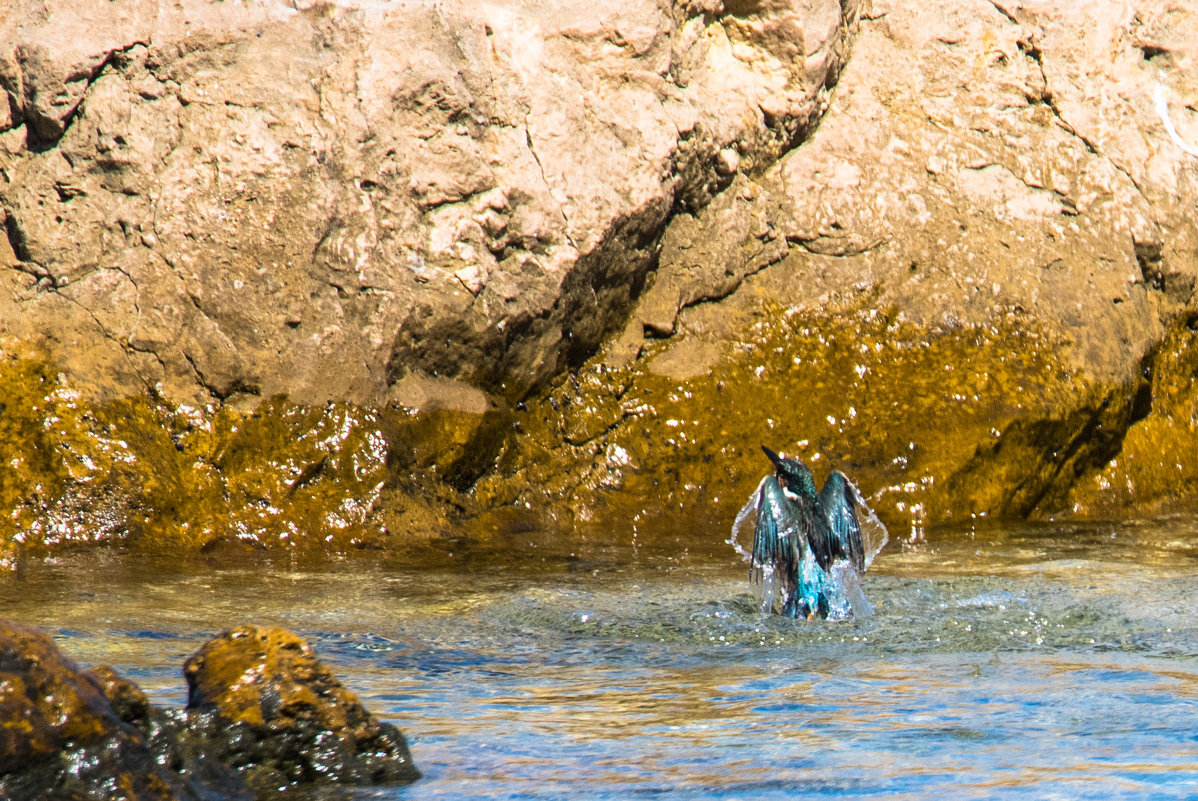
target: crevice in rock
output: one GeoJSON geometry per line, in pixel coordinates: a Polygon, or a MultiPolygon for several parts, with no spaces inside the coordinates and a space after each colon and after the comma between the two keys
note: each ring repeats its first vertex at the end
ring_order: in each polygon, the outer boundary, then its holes
{"type": "MultiPolygon", "coordinates": [[[[1094,408],[1077,407],[1072,411],[1083,416],[1079,422],[1058,421],[1051,419],[1018,420],[1003,431],[1002,439],[991,453],[997,453],[1000,448],[1011,443],[1021,443],[1024,447],[1040,454],[1035,467],[1013,486],[1003,501],[1003,513],[1025,517],[1036,511],[1050,495],[1063,496],[1074,483],[1075,476],[1068,476],[1067,487],[1061,484],[1062,472],[1071,462],[1077,475],[1088,466],[1106,463],[1118,453],[1125,431],[1105,432],[1105,436],[1097,437],[1104,412],[1108,409],[1116,393],[1106,394],[1094,408]],[[1092,448],[1084,463],[1072,462],[1086,444],[1092,448]]],[[[971,469],[985,468],[983,463],[975,461],[971,469]]]]}
{"type": "Polygon", "coordinates": [[[5,215],[5,232],[9,246],[20,262],[33,262],[26,237],[14,215],[9,210],[5,215]]]}
{"type": "Polygon", "coordinates": [[[1154,349],[1147,352],[1141,360],[1139,370],[1140,380],[1133,397],[1130,415],[1127,425],[1128,430],[1138,422],[1146,418],[1151,413],[1153,405],[1153,381],[1156,368],[1156,351],[1154,349]]]}
{"type": "Polygon", "coordinates": [[[1143,59],[1149,62],[1157,58],[1170,55],[1172,51],[1168,48],[1150,43],[1144,42],[1140,42],[1133,45],[1141,51],[1143,59]]]}
{"type": "Polygon", "coordinates": [[[1051,111],[1059,126],[1065,131],[1079,140],[1093,156],[1104,160],[1125,176],[1140,195],[1146,197],[1143,189],[1133,175],[1123,166],[1102,151],[1097,143],[1079,131],[1067,119],[1057,103],[1046,72],[1043,57],[1043,51],[1035,42],[1031,36],[1017,42],[1021,52],[1035,63],[1040,74],[1044,87],[1042,96],[1032,99],[1040,102],[1051,111]]]}
{"type": "Polygon", "coordinates": [[[1163,291],[1165,287],[1165,282],[1163,266],[1163,250],[1162,243],[1158,241],[1133,241],[1134,254],[1143,279],[1152,289],[1163,291]]]}
{"type": "Polygon", "coordinates": [[[199,384],[214,398],[222,403],[228,395],[223,395],[217,388],[208,381],[191,354],[184,349],[181,351],[184,358],[191,368],[199,384]]]}
{"type": "MultiPolygon", "coordinates": [[[[148,347],[140,346],[133,342],[129,342],[127,345],[129,351],[153,356],[162,370],[165,376],[167,372],[167,366],[165,361],[158,351],[148,347]]],[[[146,383],[149,384],[148,380],[146,383]]]]}
{"type": "Polygon", "coordinates": [[[709,303],[718,303],[737,293],[747,280],[783,261],[791,255],[793,247],[805,253],[840,258],[849,258],[866,254],[890,241],[893,237],[886,235],[857,246],[820,248],[815,242],[834,242],[843,244],[844,240],[833,240],[822,237],[807,239],[796,236],[783,237],[787,247],[766,250],[762,258],[729,283],[711,291],[707,291],[680,304],[674,316],[672,330],[667,332],[646,324],[644,335],[646,339],[667,339],[676,334],[678,319],[685,310],[709,303]]]}
{"type": "Polygon", "coordinates": [[[994,0],[989,0],[991,6],[1011,23],[1019,27],[1020,22],[1013,14],[1000,4],[994,0]]]}
{"type": "Polygon", "coordinates": [[[570,234],[570,220],[563,205],[558,201],[554,195],[542,162],[536,150],[531,133],[529,115],[526,114],[523,127],[527,149],[536,162],[547,193],[554,201],[565,223],[563,227],[563,235],[572,247],[581,254],[581,250],[570,234]]]}
{"type": "Polygon", "coordinates": [[[134,41],[118,48],[106,51],[100,60],[89,69],[85,78],[85,86],[79,100],[57,124],[53,124],[53,128],[62,128],[51,135],[46,135],[46,124],[38,124],[37,115],[23,114],[31,124],[27,125],[27,148],[34,153],[44,153],[56,147],[70,130],[86,102],[92,87],[108,66],[125,54],[137,47],[148,47],[148,42],[134,41]]]}
{"type": "MultiPolygon", "coordinates": [[[[1110,407],[1114,392],[1104,397],[1097,406],[1088,415],[1085,421],[1057,456],[1055,469],[1050,480],[1045,486],[1041,496],[1037,498],[1034,505],[1038,504],[1049,488],[1055,485],[1064,467],[1073,461],[1084,445],[1098,446],[1092,451],[1090,461],[1100,464],[1106,462],[1117,453],[1122,442],[1124,430],[1119,432],[1115,437],[1097,438],[1095,434],[1100,425],[1104,413],[1110,407]]],[[[1080,465],[1075,465],[1076,472],[1080,472],[1080,465]]]]}
{"type": "MultiPolygon", "coordinates": [[[[763,108],[759,108],[765,136],[774,143],[756,156],[768,158],[754,165],[753,174],[762,174],[810,139],[826,114],[828,93],[835,87],[850,60],[852,37],[851,28],[859,22],[858,18],[849,14],[842,3],[843,56],[841,62],[829,71],[816,99],[820,110],[809,118],[795,117],[778,117],[763,108]]],[[[678,180],[662,219],[636,244],[636,249],[649,251],[648,264],[635,275],[624,275],[629,282],[629,302],[621,322],[626,325],[645,284],[658,269],[660,256],[656,248],[649,249],[648,239],[658,243],[665,229],[675,217],[685,213],[695,213],[733,185],[735,175],[722,176],[713,169],[710,175],[702,172],[698,199],[686,191],[688,171],[675,157],[670,174],[678,180]]],[[[723,287],[686,301],[675,313],[675,322],[683,310],[702,303],[718,302],[738,290],[746,278],[785,258],[788,248],[781,248],[723,287]]],[[[566,365],[577,368],[602,342],[606,336],[594,344],[582,343],[568,349],[566,365]]],[[[549,188],[544,166],[535,150],[527,114],[524,125],[527,147],[540,168],[543,184],[549,188]]],[[[593,278],[583,278],[577,266],[570,276],[579,275],[574,285],[593,284],[593,278]]],[[[560,308],[574,305],[566,292],[555,305],[560,308]]],[[[679,144],[694,137],[697,130],[684,135],[679,131],[679,144]]],[[[619,223],[611,227],[614,233],[626,225],[619,223]]],[[[574,247],[578,248],[567,230],[565,236],[574,247]]],[[[569,223],[564,208],[559,205],[563,218],[569,223]]],[[[608,324],[608,328],[618,330],[623,326],[608,324]]],[[[600,309],[600,314],[611,317],[610,312],[600,309]]],[[[866,246],[861,252],[865,252],[879,243],[866,246]]],[[[632,214],[644,215],[644,210],[632,214]]],[[[676,15],[679,9],[671,8],[676,15]]]]}
{"type": "Polygon", "coordinates": [[[784,260],[789,255],[789,251],[785,249],[780,249],[776,252],[771,254],[759,264],[744,273],[723,291],[708,292],[682,303],[674,316],[674,331],[668,336],[657,336],[645,338],[667,338],[677,331],[677,321],[683,311],[706,304],[720,302],[736,293],[748,279],[784,260]]]}
{"type": "MultiPolygon", "coordinates": [[[[619,428],[627,419],[640,416],[640,413],[633,410],[622,409],[621,414],[608,424],[600,431],[590,436],[581,438],[572,437],[567,434],[562,435],[563,442],[572,447],[582,448],[599,441],[605,448],[608,436],[619,428]]],[[[615,399],[620,400],[627,390],[615,399]]]]}
{"type": "Polygon", "coordinates": [[[793,236],[786,237],[787,243],[798,248],[807,253],[837,258],[849,258],[864,255],[890,242],[893,237],[886,234],[868,241],[856,244],[852,243],[849,238],[838,238],[823,236],[808,238],[793,236]]]}
{"type": "Polygon", "coordinates": [[[325,470],[330,455],[326,452],[318,460],[309,463],[304,466],[300,474],[290,484],[288,490],[288,496],[293,495],[298,491],[316,482],[325,470]]]}
{"type": "MultiPolygon", "coordinates": [[[[103,338],[113,343],[117,346],[127,362],[132,373],[137,375],[147,390],[153,391],[152,385],[139,370],[128,354],[132,351],[138,351],[124,338],[116,335],[106,327],[91,308],[63,291],[50,279],[51,288],[47,291],[51,291],[63,299],[73,304],[87,314],[103,338]]],[[[118,268],[114,268],[123,275],[132,280],[125,271],[118,268]]],[[[161,358],[155,353],[155,356],[161,364],[161,358]]]]}
{"type": "MultiPolygon", "coordinates": [[[[167,366],[161,355],[154,349],[147,347],[140,347],[133,341],[141,322],[142,312],[140,304],[140,288],[132,274],[119,265],[113,265],[111,268],[125,277],[134,288],[134,321],[131,331],[133,332],[128,340],[120,340],[119,344],[128,351],[145,354],[152,355],[158,363],[165,377],[167,371],[167,366]]],[[[153,383],[142,376],[143,381],[149,386],[153,383]]]]}

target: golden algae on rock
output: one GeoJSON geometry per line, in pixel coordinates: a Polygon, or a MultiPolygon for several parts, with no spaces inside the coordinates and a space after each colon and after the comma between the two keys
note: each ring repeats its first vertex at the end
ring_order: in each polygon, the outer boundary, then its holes
{"type": "Polygon", "coordinates": [[[316,659],[307,644],[297,636],[283,629],[240,626],[209,642],[185,662],[184,671],[190,687],[189,705],[193,707],[214,706],[231,722],[241,722],[256,727],[265,727],[270,714],[263,704],[275,705],[278,709],[298,710],[307,707],[316,712],[323,727],[339,729],[346,727],[344,701],[353,698],[316,659]],[[328,695],[336,702],[321,708],[317,703],[322,695],[328,695]],[[311,686],[314,677],[327,687],[319,692],[311,686]],[[263,697],[263,689],[274,685],[273,695],[268,699],[263,697]]]}
{"type": "Polygon", "coordinates": [[[315,541],[341,547],[360,544],[368,535],[364,526],[386,483],[387,444],[378,414],[346,403],[329,403],[320,407],[299,406],[279,397],[265,400],[248,416],[224,410],[207,423],[202,422],[177,436],[182,452],[194,457],[193,470],[211,472],[220,488],[221,500],[213,515],[196,508],[186,519],[204,527],[210,536],[230,538],[261,544],[315,541]]]}
{"type": "Polygon", "coordinates": [[[139,687],[104,665],[84,672],[60,651],[46,633],[0,619],[0,799],[76,799],[80,801],[190,801],[213,798],[242,801],[276,796],[280,786],[321,783],[375,784],[413,781],[419,777],[403,734],[394,725],[376,719],[297,636],[282,629],[240,626],[206,642],[183,666],[190,693],[187,710],[169,710],[153,706],[139,687]]]}
{"type": "Polygon", "coordinates": [[[59,651],[49,634],[0,620],[0,796],[7,799],[66,798],[86,800],[112,798],[114,788],[121,788],[121,797],[133,801],[171,801],[194,796],[174,792],[172,770],[156,762],[142,733],[122,722],[106,697],[106,675],[81,671],[75,663],[59,651]]]}
{"type": "Polygon", "coordinates": [[[1172,502],[1193,498],[1198,492],[1198,312],[1179,318],[1145,361],[1146,382],[1137,396],[1133,422],[1127,429],[1113,458],[1080,477],[1068,496],[1066,506],[1076,515],[1100,518],[1125,515],[1129,512],[1156,510],[1172,502]]]}
{"type": "Polygon", "coordinates": [[[0,521],[3,544],[20,543],[34,547],[107,540],[146,520],[138,508],[161,491],[171,476],[169,453],[174,452],[162,421],[145,401],[121,401],[98,405],[85,404],[73,390],[62,385],[50,362],[6,353],[0,366],[3,407],[0,411],[0,435],[5,443],[5,458],[0,464],[0,502],[4,511],[0,521]]]}
{"type": "Polygon", "coordinates": [[[519,416],[521,429],[495,475],[480,481],[479,493],[488,499],[545,508],[551,515],[581,519],[627,520],[643,530],[656,525],[672,530],[730,520],[768,467],[758,449],[762,443],[805,459],[819,476],[834,467],[851,475],[888,525],[898,530],[985,515],[1028,514],[1074,463],[1089,463],[1102,440],[1085,435],[1099,424],[1115,429],[1130,407],[1130,391],[1102,392],[1063,370],[1050,343],[1015,319],[994,326],[963,326],[926,329],[904,322],[900,316],[862,306],[823,311],[792,310],[765,303],[741,339],[697,374],[679,378],[676,368],[692,346],[705,353],[702,338],[691,333],[651,347],[630,368],[609,368],[596,359],[519,416]]]}
{"type": "Polygon", "coordinates": [[[183,669],[189,685],[188,709],[215,712],[217,717],[204,722],[218,758],[240,771],[252,787],[264,789],[303,783],[335,781],[365,784],[412,781],[419,778],[403,734],[394,726],[377,720],[316,656],[306,642],[285,629],[244,625],[230,630],[209,641],[187,660],[183,669]]]}
{"type": "Polygon", "coordinates": [[[241,542],[256,546],[314,545],[318,548],[352,548],[380,535],[377,528],[366,525],[387,483],[389,445],[378,413],[340,402],[306,408],[280,398],[268,399],[249,415],[225,409],[169,409],[149,396],[88,402],[64,385],[48,360],[8,354],[0,364],[3,406],[0,410],[0,436],[6,444],[5,460],[0,463],[0,555],[12,556],[18,549],[34,553],[71,545],[117,540],[129,546],[154,550],[200,549],[222,542],[241,542]]]}

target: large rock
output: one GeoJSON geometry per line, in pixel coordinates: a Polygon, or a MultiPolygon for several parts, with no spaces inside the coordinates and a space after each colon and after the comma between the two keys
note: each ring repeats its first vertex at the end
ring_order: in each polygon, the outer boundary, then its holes
{"type": "MultiPolygon", "coordinates": [[[[390,476],[388,437],[399,439],[378,413],[340,402],[305,408],[280,398],[265,399],[251,415],[228,410],[170,409],[142,395],[90,403],[65,382],[55,366],[6,342],[10,358],[0,360],[0,431],[9,457],[0,464],[0,502],[9,510],[0,526],[0,557],[18,549],[36,555],[46,548],[118,540],[154,551],[207,550],[235,543],[254,549],[273,544],[290,548],[313,541],[338,549],[375,542],[382,536],[370,519],[390,476]]],[[[402,416],[395,426],[400,431],[407,422],[402,416]]]]}
{"type": "Polygon", "coordinates": [[[743,176],[703,211],[675,218],[666,232],[659,268],[604,353],[530,412],[519,444],[479,489],[491,503],[513,502],[583,519],[632,520],[634,532],[670,521],[703,529],[730,519],[768,466],[756,448],[759,442],[850,473],[887,523],[917,533],[926,524],[993,515],[1118,514],[1198,492],[1189,456],[1195,436],[1192,354],[1198,233],[1193,217],[1198,159],[1184,149],[1198,142],[1197,83],[1190,65],[1198,54],[1198,15],[1165,2],[1129,8],[1088,4],[946,2],[876,3],[867,15],[829,110],[812,139],[757,177],[743,176]]]}
{"type": "Polygon", "coordinates": [[[519,397],[585,357],[619,324],[652,266],[661,229],[675,208],[700,208],[738,172],[761,170],[815,126],[844,59],[854,0],[744,3],[626,0],[603,3],[351,2],[268,2],[226,7],[196,0],[166,6],[145,0],[19,0],[0,21],[0,198],[7,236],[0,250],[0,332],[41,343],[88,398],[155,389],[173,402],[240,402],[282,393],[307,404],[333,399],[380,405],[411,400],[406,376],[457,379],[491,392],[519,397]]]}
{"type": "Polygon", "coordinates": [[[627,3],[598,7],[525,5],[318,5],[297,12],[278,3],[229,10],[189,3],[145,15],[123,2],[55,9],[29,4],[0,25],[0,82],[9,96],[2,155],[9,293],[0,295],[9,404],[0,426],[20,448],[0,465],[1,520],[33,551],[102,534],[174,548],[241,543],[391,548],[414,533],[457,535],[525,527],[510,510],[543,511],[553,518],[676,532],[724,527],[766,468],[758,442],[849,471],[888,523],[913,526],[992,515],[1123,514],[1198,494],[1187,443],[1197,442],[1193,360],[1198,239],[1193,216],[1198,135],[1195,13],[1165,0],[1125,6],[1042,2],[880,2],[865,11],[846,66],[846,34],[859,15],[855,4],[627,3]],[[455,513],[499,509],[497,518],[462,528],[455,513]],[[104,400],[147,386],[159,397],[104,400]],[[334,398],[377,406],[299,405],[334,398]],[[270,392],[255,418],[239,414],[270,392]],[[71,46],[49,47],[66,30],[71,46]]]}
{"type": "Polygon", "coordinates": [[[43,632],[0,620],[0,796],[9,801],[43,801],[47,799],[153,801],[248,801],[254,797],[273,798],[284,787],[338,784],[361,785],[410,782],[420,777],[399,729],[374,718],[297,636],[280,629],[241,626],[208,642],[184,664],[189,687],[189,709],[170,710],[152,706],[141,689],[104,665],[82,672],[43,632]]]}

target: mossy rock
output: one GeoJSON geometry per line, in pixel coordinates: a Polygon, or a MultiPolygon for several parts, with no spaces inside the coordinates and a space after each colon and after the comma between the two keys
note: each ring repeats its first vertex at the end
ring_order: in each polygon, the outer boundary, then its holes
{"type": "Polygon", "coordinates": [[[478,491],[485,503],[509,503],[545,509],[549,516],[583,522],[601,519],[644,536],[719,538],[770,465],[759,452],[760,443],[805,459],[819,476],[834,467],[850,475],[890,529],[900,532],[982,516],[1023,516],[1061,501],[1076,475],[1104,463],[1116,449],[1132,412],[1136,386],[1100,386],[1066,370],[1056,356],[1060,346],[1018,318],[996,325],[926,329],[863,303],[847,308],[798,312],[764,303],[741,339],[712,356],[702,338],[685,335],[650,347],[627,368],[610,368],[598,357],[519,417],[521,431],[496,473],[481,480],[478,491]],[[679,378],[677,366],[692,356],[710,366],[679,378]]]}
{"type": "Polygon", "coordinates": [[[1198,498],[1198,317],[1196,312],[1178,318],[1166,336],[1145,361],[1146,382],[1137,396],[1134,420],[1123,437],[1119,451],[1104,465],[1080,478],[1067,497],[1068,511],[1083,517],[1110,518],[1125,515],[1130,511],[1156,511],[1198,498]]]}
{"type": "Polygon", "coordinates": [[[48,634],[6,621],[0,621],[0,797],[17,801],[40,799],[78,799],[82,801],[107,801],[116,787],[128,801],[177,801],[200,797],[156,761],[142,732],[125,722],[115,710],[105,692],[119,683],[111,673],[86,673],[60,651],[48,634]]]}
{"type": "Polygon", "coordinates": [[[690,331],[648,344],[638,359],[617,367],[599,355],[541,395],[512,409],[367,409],[342,402],[307,408],[280,397],[263,400],[255,410],[169,408],[151,395],[89,402],[64,385],[49,360],[9,351],[0,362],[0,433],[8,447],[0,469],[0,559],[102,542],[169,554],[244,548],[320,555],[367,549],[396,553],[428,540],[481,538],[530,524],[559,530],[588,525],[600,527],[578,536],[667,540],[682,547],[718,541],[767,468],[759,444],[808,460],[819,478],[833,467],[847,473],[892,532],[917,535],[926,527],[988,517],[1071,514],[1116,517],[1198,494],[1192,461],[1198,416],[1196,325],[1183,316],[1145,362],[1145,378],[1102,383],[1066,367],[1058,357],[1065,347],[1016,314],[991,325],[916,326],[896,312],[874,309],[869,297],[822,310],[785,309],[765,300],[752,312],[739,340],[719,344],[690,331]]]}
{"type": "Polygon", "coordinates": [[[183,669],[189,685],[188,709],[213,712],[215,716],[193,715],[190,720],[204,729],[211,751],[255,785],[280,781],[289,785],[317,782],[343,782],[359,784],[409,782],[419,778],[403,735],[395,726],[380,721],[368,712],[297,635],[283,629],[248,625],[232,629],[209,641],[186,661],[183,669]]]}
{"type": "Polygon", "coordinates": [[[89,401],[63,383],[52,362],[38,354],[11,349],[0,358],[0,436],[6,444],[0,472],[0,558],[8,560],[102,542],[169,554],[228,548],[322,552],[387,547],[393,538],[375,518],[383,499],[395,495],[438,499],[457,491],[443,489],[442,477],[464,487],[486,467],[486,453],[496,453],[502,442],[497,415],[431,414],[397,426],[396,415],[341,402],[306,408],[280,397],[263,400],[250,414],[223,408],[171,408],[151,395],[89,401]]]}

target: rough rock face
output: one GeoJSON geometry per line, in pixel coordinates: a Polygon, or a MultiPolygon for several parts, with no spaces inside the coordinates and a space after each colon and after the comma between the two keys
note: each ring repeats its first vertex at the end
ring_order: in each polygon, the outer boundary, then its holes
{"type": "Polygon", "coordinates": [[[812,139],[757,177],[743,176],[701,212],[675,218],[664,237],[660,266],[607,351],[530,413],[525,437],[479,490],[493,498],[611,520],[651,521],[660,510],[704,528],[730,517],[768,467],[757,451],[758,441],[849,472],[891,526],[967,520],[973,516],[1077,513],[1114,514],[1198,491],[1189,462],[1194,436],[1193,289],[1198,267],[1198,231],[1192,218],[1198,162],[1182,145],[1198,142],[1198,86],[1191,68],[1198,53],[1198,15],[1166,3],[1129,9],[1046,3],[878,3],[867,13],[829,111],[812,139]],[[1164,98],[1177,138],[1169,133],[1158,98],[1164,98]]]}
{"type": "Polygon", "coordinates": [[[652,266],[658,238],[672,209],[701,207],[737,173],[767,166],[816,123],[844,58],[846,32],[856,2],[740,3],[626,0],[605,3],[323,2],[237,4],[19,0],[0,17],[0,197],[7,236],[0,250],[0,333],[40,341],[85,396],[111,396],[154,388],[174,402],[241,401],[283,393],[300,402],[404,403],[461,392],[429,378],[462,379],[468,387],[519,397],[590,354],[617,325],[652,266]]]}
{"type": "Polygon", "coordinates": [[[255,796],[274,798],[281,787],[322,783],[373,784],[415,781],[419,776],[400,730],[373,718],[296,636],[280,629],[236,628],[205,644],[184,666],[191,693],[188,710],[166,710],[152,706],[139,688],[104,665],[84,672],[60,652],[47,634],[0,619],[0,795],[11,801],[43,801],[47,799],[154,801],[247,801],[255,796]]]}
{"type": "Polygon", "coordinates": [[[0,499],[9,510],[10,537],[25,548],[120,539],[154,549],[207,549],[225,542],[255,543],[268,538],[281,543],[312,535],[339,549],[362,539],[364,525],[388,480],[388,446],[379,414],[343,403],[303,408],[279,398],[265,400],[253,414],[245,416],[226,410],[214,415],[165,409],[142,396],[89,404],[61,381],[52,365],[34,358],[0,360],[0,390],[4,397],[0,428],[10,456],[0,467],[0,499]]]}
{"type": "Polygon", "coordinates": [[[1046,2],[831,3],[655,3],[627,0],[598,7],[497,4],[242,6],[41,5],[27,2],[0,22],[0,83],[10,100],[0,119],[0,192],[10,253],[0,244],[0,334],[6,334],[0,382],[17,387],[0,423],[21,447],[0,465],[0,500],[22,547],[52,547],[96,533],[201,549],[232,542],[390,548],[413,533],[470,534],[451,518],[462,512],[542,510],[555,518],[703,532],[725,525],[765,469],[758,443],[847,471],[892,526],[996,515],[1120,514],[1198,495],[1189,444],[1194,442],[1198,169],[1198,14],[1167,0],[1124,6],[1046,2]],[[162,397],[92,401],[149,387],[162,397]],[[370,406],[298,406],[334,398],[370,406]],[[174,413],[177,400],[208,404],[174,413]]]}
{"type": "Polygon", "coordinates": [[[134,726],[134,721],[148,719],[148,705],[139,690],[104,667],[85,673],[59,651],[47,634],[0,620],[0,795],[12,801],[67,798],[100,801],[119,797],[132,801],[169,801],[208,798],[217,793],[233,801],[250,797],[229,771],[208,770],[201,783],[196,776],[172,770],[157,761],[146,734],[134,726]]]}
{"type": "Polygon", "coordinates": [[[404,737],[396,727],[376,720],[313,654],[307,643],[284,629],[241,626],[211,640],[185,663],[184,671],[189,687],[188,709],[216,713],[207,723],[219,758],[242,772],[255,789],[263,790],[297,784],[324,781],[364,784],[413,781],[421,776],[413,764],[404,737]]]}

